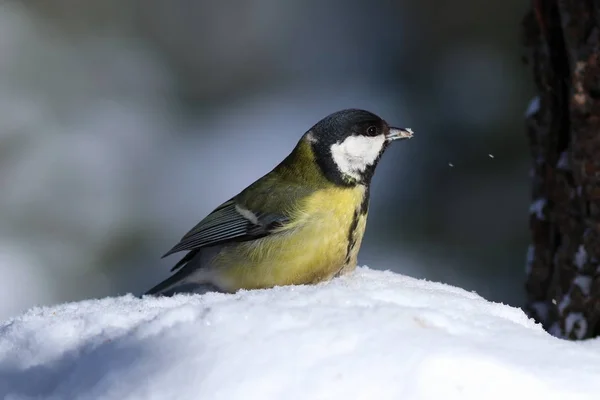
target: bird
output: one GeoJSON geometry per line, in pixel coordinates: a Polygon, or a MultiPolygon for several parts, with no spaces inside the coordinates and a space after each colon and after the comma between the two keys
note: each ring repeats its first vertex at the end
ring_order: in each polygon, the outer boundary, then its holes
{"type": "Polygon", "coordinates": [[[374,113],[360,109],[344,109],[326,116],[304,133],[288,156],[265,175],[219,206],[185,234],[177,244],[164,254],[163,258],[178,252],[188,251],[172,269],[173,275],[150,289],[144,294],[169,296],[179,293],[204,293],[210,291],[232,293],[242,290],[264,289],[279,286],[316,284],[353,271],[356,267],[358,254],[366,227],[372,176],[381,157],[392,141],[413,138],[413,131],[409,128],[394,128],[374,113]]]}

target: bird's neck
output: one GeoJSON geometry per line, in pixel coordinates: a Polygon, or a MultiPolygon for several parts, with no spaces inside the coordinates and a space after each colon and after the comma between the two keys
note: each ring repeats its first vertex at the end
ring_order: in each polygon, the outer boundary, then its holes
{"type": "Polygon", "coordinates": [[[295,182],[299,184],[305,184],[318,187],[328,187],[334,184],[324,173],[315,158],[315,154],[311,147],[311,143],[306,140],[300,140],[294,149],[274,171],[288,182],[295,182]]]}

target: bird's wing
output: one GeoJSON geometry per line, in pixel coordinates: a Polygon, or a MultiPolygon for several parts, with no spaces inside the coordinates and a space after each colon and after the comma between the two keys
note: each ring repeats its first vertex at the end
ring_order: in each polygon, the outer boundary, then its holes
{"type": "Polygon", "coordinates": [[[209,247],[235,241],[244,241],[256,239],[263,237],[281,229],[289,220],[286,216],[273,213],[252,211],[242,206],[233,199],[222,204],[187,233],[183,237],[177,244],[162,257],[178,252],[188,250],[196,250],[203,247],[209,247]]]}

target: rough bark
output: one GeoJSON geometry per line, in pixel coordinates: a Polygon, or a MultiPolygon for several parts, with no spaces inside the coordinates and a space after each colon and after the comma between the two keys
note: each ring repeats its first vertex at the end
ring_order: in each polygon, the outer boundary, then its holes
{"type": "Polygon", "coordinates": [[[600,335],[600,4],[600,0],[533,0],[531,10],[524,19],[524,40],[538,93],[531,103],[526,116],[533,165],[531,173],[533,198],[530,219],[532,242],[528,253],[526,290],[528,295],[527,312],[544,326],[552,335],[572,339],[582,339],[600,335]]]}

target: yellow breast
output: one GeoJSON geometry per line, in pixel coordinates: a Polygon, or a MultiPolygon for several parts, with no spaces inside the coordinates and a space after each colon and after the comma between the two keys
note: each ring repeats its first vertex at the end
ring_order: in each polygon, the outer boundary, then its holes
{"type": "Polygon", "coordinates": [[[356,261],[366,224],[366,210],[360,210],[365,194],[365,187],[342,188],[333,186],[316,192],[301,203],[296,210],[292,210],[292,224],[282,228],[281,232],[257,240],[235,244],[224,249],[211,262],[210,271],[211,283],[226,291],[235,291],[242,288],[249,289],[295,284],[308,284],[330,279],[336,275],[353,269],[356,265],[356,261]]]}

